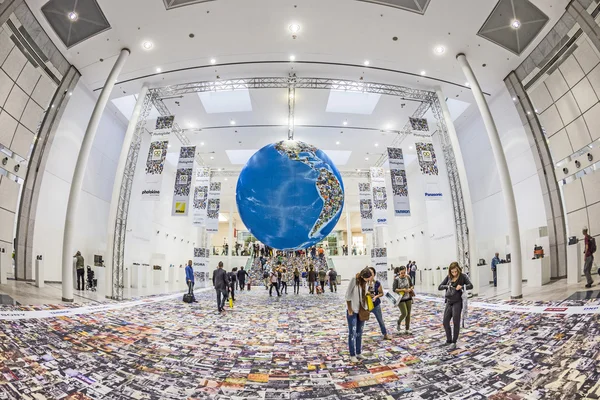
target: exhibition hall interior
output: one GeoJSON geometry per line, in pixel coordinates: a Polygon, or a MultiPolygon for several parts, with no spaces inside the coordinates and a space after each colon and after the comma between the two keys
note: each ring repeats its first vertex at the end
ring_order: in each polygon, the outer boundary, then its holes
{"type": "Polygon", "coordinates": [[[145,399],[331,399],[569,399],[600,399],[600,263],[595,263],[596,242],[600,236],[600,0],[0,0],[0,399],[145,399]]]}

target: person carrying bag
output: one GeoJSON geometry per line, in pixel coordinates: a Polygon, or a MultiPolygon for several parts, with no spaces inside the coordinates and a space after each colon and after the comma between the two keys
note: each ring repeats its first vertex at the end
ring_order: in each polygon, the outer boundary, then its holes
{"type": "Polygon", "coordinates": [[[362,333],[365,321],[369,319],[370,313],[367,303],[367,288],[368,284],[374,277],[370,269],[365,267],[359,274],[352,278],[347,289],[345,297],[347,308],[347,320],[349,333],[348,338],[348,344],[350,355],[350,362],[355,363],[365,358],[361,353],[362,347],[362,333]]]}
{"type": "Polygon", "coordinates": [[[409,335],[411,334],[410,327],[412,305],[414,294],[414,286],[412,280],[407,274],[406,266],[401,266],[398,271],[398,275],[395,279],[393,285],[393,292],[399,295],[398,306],[401,314],[397,323],[397,328],[400,333],[401,331],[401,325],[404,320],[405,324],[405,329],[404,334],[409,335]]]}

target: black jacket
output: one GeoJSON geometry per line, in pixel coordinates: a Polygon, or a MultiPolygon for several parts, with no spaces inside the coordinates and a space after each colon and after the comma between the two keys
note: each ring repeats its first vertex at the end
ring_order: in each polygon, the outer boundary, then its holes
{"type": "Polygon", "coordinates": [[[245,281],[245,280],[248,275],[248,273],[244,270],[239,270],[237,273],[237,279],[240,281],[245,281]]]}
{"type": "Polygon", "coordinates": [[[222,268],[217,268],[213,273],[213,278],[212,278],[215,289],[225,290],[228,288],[229,280],[227,272],[222,268]]]}
{"type": "Polygon", "coordinates": [[[450,303],[454,303],[462,301],[462,296],[463,290],[454,290],[459,285],[467,290],[473,289],[473,285],[467,276],[461,273],[461,274],[455,282],[453,282],[448,275],[440,285],[439,284],[438,290],[446,290],[446,302],[450,303]],[[452,286],[453,290],[447,290],[452,286]]]}

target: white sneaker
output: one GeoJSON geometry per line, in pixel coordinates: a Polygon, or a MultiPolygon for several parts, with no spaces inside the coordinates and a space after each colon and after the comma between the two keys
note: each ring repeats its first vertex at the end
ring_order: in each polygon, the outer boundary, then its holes
{"type": "Polygon", "coordinates": [[[410,330],[409,328],[409,330],[405,330],[405,335],[412,335],[412,332],[410,330]]]}
{"type": "Polygon", "coordinates": [[[457,348],[456,343],[453,343],[449,345],[448,348],[450,350],[455,350],[457,348]]]}
{"type": "Polygon", "coordinates": [[[356,356],[359,360],[363,360],[367,358],[365,356],[361,354],[357,354],[357,356],[356,356]]]}
{"type": "Polygon", "coordinates": [[[353,363],[357,363],[360,361],[356,358],[358,357],[350,357],[350,362],[353,363]]]}

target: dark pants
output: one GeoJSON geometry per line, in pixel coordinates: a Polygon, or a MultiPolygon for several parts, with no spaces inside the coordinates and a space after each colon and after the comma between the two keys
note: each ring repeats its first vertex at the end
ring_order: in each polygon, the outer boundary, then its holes
{"type": "Polygon", "coordinates": [[[492,271],[493,275],[493,279],[494,287],[497,287],[497,269],[493,269],[492,271]]]}
{"type": "Polygon", "coordinates": [[[277,283],[276,282],[272,282],[270,285],[269,291],[269,295],[272,296],[272,291],[273,287],[275,287],[277,295],[278,296],[280,296],[279,287],[277,283]]]}
{"type": "Polygon", "coordinates": [[[337,284],[336,279],[330,279],[330,291],[333,292],[335,287],[335,292],[337,292],[337,284]]]}
{"type": "Polygon", "coordinates": [[[411,271],[409,274],[413,285],[417,284],[416,283],[416,271],[411,271]]]}
{"type": "Polygon", "coordinates": [[[324,293],[325,285],[325,281],[323,280],[321,281],[320,282],[321,289],[324,293]]]}
{"type": "Polygon", "coordinates": [[[282,281],[281,284],[281,291],[282,295],[285,289],[285,294],[287,294],[287,283],[286,281],[282,281]]]}
{"type": "Polygon", "coordinates": [[[229,288],[232,300],[235,301],[235,283],[230,283],[230,287],[229,288]]]}
{"type": "Polygon", "coordinates": [[[315,282],[310,282],[310,280],[308,284],[309,288],[309,292],[310,294],[314,294],[315,284],[315,282]]]}
{"type": "Polygon", "coordinates": [[[245,286],[245,280],[241,279],[239,281],[239,286],[241,291],[243,291],[245,286]]]}
{"type": "Polygon", "coordinates": [[[447,339],[447,343],[456,343],[458,339],[460,327],[460,323],[462,311],[462,300],[454,303],[446,303],[445,309],[444,313],[443,324],[446,334],[447,339]],[[450,325],[450,320],[452,320],[454,329],[452,333],[450,325]]]}
{"type": "Polygon", "coordinates": [[[85,274],[85,270],[82,268],[76,270],[77,274],[77,290],[85,290],[85,280],[84,276],[85,274]]]}
{"type": "Polygon", "coordinates": [[[189,294],[193,294],[193,290],[195,283],[193,281],[189,281],[188,279],[187,283],[188,287],[188,292],[189,294]]]}
{"type": "Polygon", "coordinates": [[[591,275],[591,271],[594,259],[592,255],[591,255],[585,258],[584,268],[583,271],[586,278],[587,284],[590,285],[594,282],[591,275]]]}
{"type": "Polygon", "coordinates": [[[294,281],[294,292],[295,294],[299,293],[300,284],[300,280],[299,278],[295,278],[294,281]]]}
{"type": "Polygon", "coordinates": [[[225,289],[216,289],[217,295],[217,300],[218,310],[221,311],[224,309],[225,302],[227,298],[227,290],[225,289]]]}

